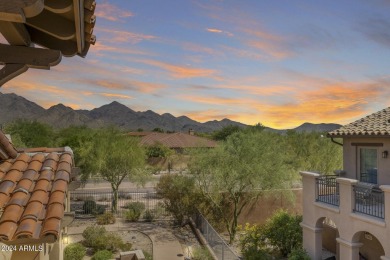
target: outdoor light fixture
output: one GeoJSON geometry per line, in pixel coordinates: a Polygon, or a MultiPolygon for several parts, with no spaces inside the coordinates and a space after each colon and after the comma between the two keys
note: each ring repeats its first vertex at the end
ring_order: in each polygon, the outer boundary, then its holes
{"type": "Polygon", "coordinates": [[[65,233],[63,235],[63,242],[64,244],[68,244],[69,240],[68,235],[69,234],[65,233]]]}
{"type": "Polygon", "coordinates": [[[387,158],[388,156],[388,151],[386,150],[387,151],[383,151],[382,154],[382,158],[387,158]]]}

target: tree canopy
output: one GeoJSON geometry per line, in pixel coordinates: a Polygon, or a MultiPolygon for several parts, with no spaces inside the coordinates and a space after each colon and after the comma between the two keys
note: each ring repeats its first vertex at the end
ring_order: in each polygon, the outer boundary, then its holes
{"type": "Polygon", "coordinates": [[[91,175],[99,175],[105,180],[110,182],[113,192],[112,212],[116,212],[117,210],[118,192],[119,186],[126,177],[130,180],[140,183],[146,182],[147,174],[144,167],[146,158],[144,150],[139,144],[138,138],[129,137],[124,135],[117,130],[112,128],[108,129],[102,129],[98,130],[94,133],[93,138],[84,142],[80,150],[80,166],[82,170],[82,174],[84,179],[88,178],[91,175]]]}
{"type": "Polygon", "coordinates": [[[199,150],[195,152],[190,165],[190,172],[194,175],[196,183],[209,204],[208,210],[212,211],[212,215],[217,216],[222,220],[230,236],[230,242],[233,242],[236,232],[238,218],[241,213],[243,208],[251,202],[256,200],[262,191],[276,189],[289,188],[294,175],[292,170],[286,162],[287,154],[281,135],[263,131],[241,131],[230,135],[227,140],[214,149],[204,150],[199,150]]]}

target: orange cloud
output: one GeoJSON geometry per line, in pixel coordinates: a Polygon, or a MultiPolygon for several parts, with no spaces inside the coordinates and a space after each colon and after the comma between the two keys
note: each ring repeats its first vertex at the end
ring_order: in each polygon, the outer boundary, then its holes
{"type": "Polygon", "coordinates": [[[232,99],[234,98],[216,97],[209,96],[189,95],[179,95],[178,98],[198,103],[212,104],[215,105],[237,105],[242,104],[240,105],[246,104],[251,101],[240,98],[232,99]]]}
{"type": "Polygon", "coordinates": [[[97,4],[96,7],[95,14],[97,17],[105,19],[111,21],[119,21],[123,18],[127,18],[135,15],[132,12],[121,9],[116,6],[105,1],[105,2],[97,4]]]}
{"type": "Polygon", "coordinates": [[[273,105],[262,104],[257,106],[257,110],[263,115],[264,122],[269,122],[269,125],[275,127],[293,127],[304,122],[321,123],[329,123],[337,122],[346,123],[351,121],[356,118],[367,114],[368,105],[371,101],[376,99],[386,91],[385,88],[375,84],[349,83],[340,83],[338,84],[326,85],[319,89],[305,92],[297,96],[297,101],[283,104],[273,105]]]}
{"type": "Polygon", "coordinates": [[[194,52],[205,53],[211,55],[220,55],[221,53],[220,51],[204,46],[203,46],[196,44],[188,42],[182,44],[183,49],[188,50],[194,52]]]}
{"type": "Polygon", "coordinates": [[[166,87],[166,85],[162,84],[152,83],[140,81],[131,80],[123,79],[119,80],[107,79],[82,79],[81,82],[91,85],[94,85],[102,87],[107,89],[122,90],[131,90],[143,93],[154,93],[161,89],[167,88],[166,87]]]}
{"type": "Polygon", "coordinates": [[[206,28],[207,31],[213,33],[225,34],[226,35],[231,37],[232,36],[234,35],[230,32],[226,31],[224,31],[219,29],[213,28],[206,28]]]}
{"type": "Polygon", "coordinates": [[[206,77],[213,77],[213,75],[215,79],[215,75],[217,71],[210,69],[196,68],[188,67],[173,65],[168,63],[152,60],[138,60],[138,63],[139,62],[153,66],[158,67],[169,72],[170,72],[171,76],[175,78],[187,78],[206,77]]]}

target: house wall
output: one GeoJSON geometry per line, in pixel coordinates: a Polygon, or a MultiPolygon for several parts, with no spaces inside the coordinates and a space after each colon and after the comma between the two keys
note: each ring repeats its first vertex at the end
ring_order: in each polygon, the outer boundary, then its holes
{"type": "Polygon", "coordinates": [[[390,184],[390,138],[381,138],[377,137],[367,138],[360,138],[355,137],[351,138],[343,138],[343,159],[344,163],[343,167],[347,174],[339,177],[343,177],[355,179],[359,179],[359,176],[357,174],[358,168],[357,163],[357,159],[358,147],[351,144],[354,143],[381,143],[384,145],[381,147],[377,147],[378,151],[378,184],[383,185],[390,184]],[[382,158],[382,152],[388,150],[389,154],[388,158],[382,158]]]}

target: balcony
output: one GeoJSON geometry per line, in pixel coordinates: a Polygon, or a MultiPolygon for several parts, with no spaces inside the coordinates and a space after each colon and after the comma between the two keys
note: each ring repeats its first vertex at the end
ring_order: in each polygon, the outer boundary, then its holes
{"type": "MultiPolygon", "coordinates": [[[[383,191],[376,185],[369,183],[359,182],[354,183],[356,184],[351,185],[353,206],[352,212],[368,215],[374,217],[381,219],[384,219],[385,210],[384,195],[383,191]]],[[[338,176],[334,175],[320,175],[315,177],[316,193],[315,201],[318,202],[328,204],[334,206],[339,207],[340,203],[340,191],[339,184],[337,181],[338,176]]]]}

